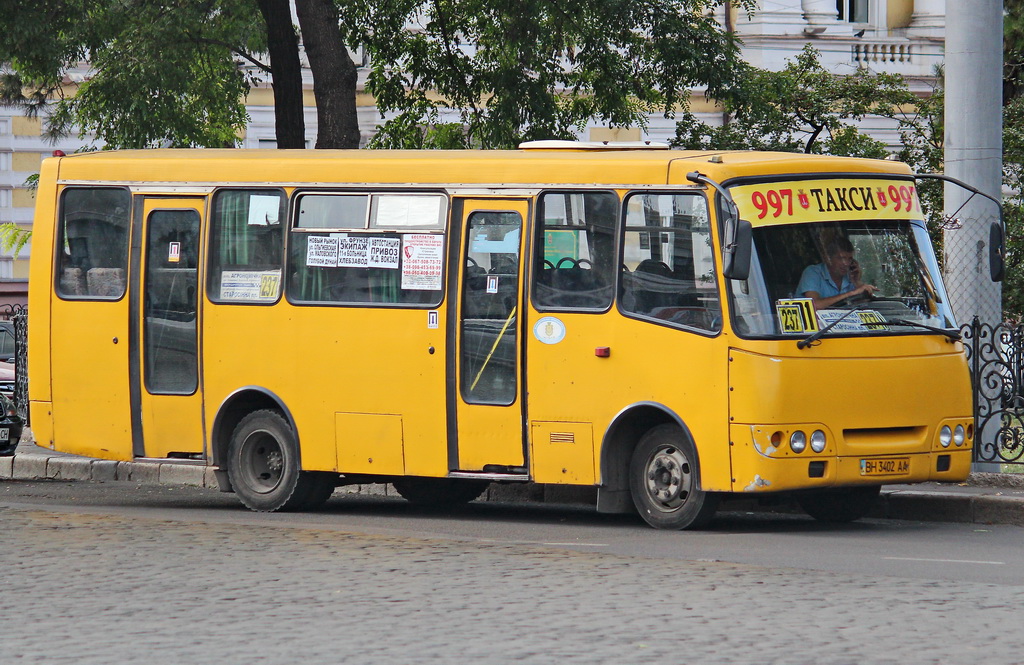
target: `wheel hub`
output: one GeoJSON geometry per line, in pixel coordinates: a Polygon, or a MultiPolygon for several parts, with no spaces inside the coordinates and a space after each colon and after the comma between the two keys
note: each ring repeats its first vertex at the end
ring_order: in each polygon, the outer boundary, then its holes
{"type": "Polygon", "coordinates": [[[688,498],[692,483],[692,476],[689,462],[684,454],[675,446],[663,446],[655,451],[649,459],[646,469],[646,489],[653,502],[663,510],[677,510],[688,498]]]}
{"type": "Polygon", "coordinates": [[[241,447],[240,452],[240,468],[246,479],[248,485],[254,490],[261,493],[269,492],[277,486],[281,479],[284,462],[283,454],[279,443],[275,437],[268,432],[259,431],[251,433],[241,447]]]}

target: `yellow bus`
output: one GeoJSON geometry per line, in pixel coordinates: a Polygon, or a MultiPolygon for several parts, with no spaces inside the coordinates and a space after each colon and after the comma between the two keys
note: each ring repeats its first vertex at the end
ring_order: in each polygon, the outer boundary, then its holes
{"type": "Polygon", "coordinates": [[[599,512],[636,512],[653,527],[678,529],[706,525],[723,497],[792,493],[812,516],[825,520],[856,520],[885,483],[962,480],[968,474],[974,434],[968,369],[922,215],[913,173],[900,163],[793,154],[671,151],[658,146],[536,142],[512,151],[319,151],[157,150],[89,153],[46,159],[40,173],[31,260],[29,342],[30,418],[38,446],[94,458],[210,465],[222,487],[255,511],[312,509],[344,483],[390,483],[410,501],[441,504],[472,501],[492,482],[596,486],[599,512]],[[824,279],[837,250],[847,258],[846,272],[834,279],[848,298],[830,299],[805,284],[807,274],[824,279]]]}

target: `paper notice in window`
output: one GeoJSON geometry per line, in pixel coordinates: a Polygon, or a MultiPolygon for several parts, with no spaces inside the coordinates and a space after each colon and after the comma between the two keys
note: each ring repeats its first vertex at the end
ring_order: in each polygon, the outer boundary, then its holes
{"type": "Polygon", "coordinates": [[[440,290],[442,285],[443,251],[444,236],[437,234],[405,234],[403,238],[402,257],[402,277],[401,288],[405,290],[440,290]]]}
{"type": "Polygon", "coordinates": [[[224,271],[221,276],[221,282],[219,298],[223,301],[272,301],[277,299],[280,286],[280,270],[273,271],[224,271]]]}
{"type": "Polygon", "coordinates": [[[258,195],[251,195],[249,198],[249,204],[248,225],[261,225],[265,226],[279,223],[279,214],[280,200],[278,196],[258,195]]]}
{"type": "Polygon", "coordinates": [[[371,237],[369,240],[369,256],[368,263],[370,267],[375,267],[395,269],[399,268],[399,259],[401,251],[401,239],[397,237],[371,237]]]}
{"type": "Polygon", "coordinates": [[[306,265],[312,267],[333,267],[338,265],[339,247],[339,238],[320,236],[308,236],[307,242],[306,265]]]}
{"type": "Polygon", "coordinates": [[[346,236],[338,238],[339,245],[337,266],[342,267],[367,267],[369,258],[368,245],[369,238],[364,236],[346,236]]]}

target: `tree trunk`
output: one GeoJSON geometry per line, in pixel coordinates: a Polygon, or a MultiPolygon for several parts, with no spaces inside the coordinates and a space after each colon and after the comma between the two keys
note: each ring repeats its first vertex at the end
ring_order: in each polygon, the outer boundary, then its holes
{"type": "Polygon", "coordinates": [[[267,27],[267,39],[275,107],[275,128],[278,149],[301,149],[305,147],[305,136],[301,62],[299,58],[298,39],[293,24],[288,0],[256,0],[267,27]]]}
{"type": "Polygon", "coordinates": [[[313,78],[318,121],[318,133],[316,148],[359,148],[360,138],[355,101],[357,76],[355,64],[349,55],[340,31],[338,10],[332,0],[294,0],[301,30],[303,42],[313,78]]]}

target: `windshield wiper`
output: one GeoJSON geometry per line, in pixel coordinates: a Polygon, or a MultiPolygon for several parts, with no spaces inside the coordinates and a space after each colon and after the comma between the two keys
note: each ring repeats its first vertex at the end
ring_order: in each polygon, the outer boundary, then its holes
{"type": "Polygon", "coordinates": [[[891,319],[885,322],[888,324],[900,325],[910,327],[916,327],[943,335],[953,341],[958,341],[962,339],[962,335],[958,332],[927,325],[922,323],[901,319],[891,319]]]}
{"type": "Polygon", "coordinates": [[[868,311],[862,308],[853,307],[845,314],[802,340],[798,341],[797,345],[798,349],[803,349],[808,347],[821,338],[825,334],[837,325],[848,318],[852,314],[859,311],[868,311]]]}

